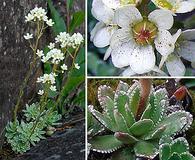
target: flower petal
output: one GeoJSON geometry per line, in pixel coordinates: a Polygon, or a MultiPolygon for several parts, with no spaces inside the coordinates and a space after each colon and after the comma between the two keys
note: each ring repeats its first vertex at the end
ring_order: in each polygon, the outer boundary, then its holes
{"type": "Polygon", "coordinates": [[[111,46],[110,48],[109,46],[104,56],[104,60],[106,60],[110,57],[112,50],[111,46]]]}
{"type": "Polygon", "coordinates": [[[191,29],[183,31],[181,35],[182,35],[182,37],[186,40],[195,40],[195,29],[191,29]]]}
{"type": "Polygon", "coordinates": [[[119,29],[115,32],[114,33],[111,38],[110,46],[113,48],[114,48],[121,45],[123,43],[125,43],[133,39],[133,35],[130,33],[133,33],[129,30],[131,29],[125,28],[121,28],[123,29],[119,29]]]}
{"type": "Polygon", "coordinates": [[[93,0],[92,6],[92,10],[91,11],[93,16],[98,20],[105,23],[105,24],[109,24],[113,21],[114,15],[114,11],[110,8],[105,5],[102,1],[103,0],[93,0]]]}
{"type": "Polygon", "coordinates": [[[112,61],[115,67],[116,67],[120,68],[125,67],[129,65],[130,58],[132,53],[134,49],[136,44],[135,43],[134,41],[129,41],[131,42],[121,44],[121,46],[117,47],[114,48],[111,53],[112,61]]]}
{"type": "Polygon", "coordinates": [[[126,28],[133,24],[134,23],[140,21],[144,20],[143,19],[141,14],[137,8],[132,6],[125,6],[127,7],[118,8],[115,13],[114,17],[114,21],[121,27],[126,27],[126,28]]]}
{"type": "Polygon", "coordinates": [[[192,11],[194,8],[195,10],[195,2],[189,1],[183,1],[182,3],[181,1],[179,7],[176,12],[179,13],[184,13],[192,11]]]}
{"type": "Polygon", "coordinates": [[[135,75],[137,74],[129,67],[125,69],[121,74],[121,76],[128,77],[135,75]]]}
{"type": "Polygon", "coordinates": [[[135,48],[130,56],[130,61],[129,61],[131,69],[138,74],[141,74],[149,72],[154,68],[156,60],[153,48],[153,47],[149,45],[147,46],[138,46],[135,48]]]}
{"type": "Polygon", "coordinates": [[[110,8],[115,9],[119,7],[120,5],[120,0],[102,0],[105,5],[110,8]]]}
{"type": "Polygon", "coordinates": [[[155,46],[157,50],[160,54],[164,56],[169,54],[173,52],[175,47],[175,45],[173,37],[167,30],[159,30],[158,35],[154,42],[155,44],[155,46]]]}
{"type": "Polygon", "coordinates": [[[102,22],[98,22],[92,30],[90,34],[90,41],[94,41],[93,40],[97,32],[103,28],[107,26],[102,22]]]}
{"type": "Polygon", "coordinates": [[[105,27],[103,28],[96,32],[96,33],[93,39],[93,42],[96,47],[101,48],[108,46],[110,43],[110,41],[111,37],[115,30],[113,27],[105,27]]]}
{"type": "Polygon", "coordinates": [[[184,76],[185,74],[186,69],[183,63],[180,58],[176,55],[175,54],[171,54],[171,56],[170,54],[166,62],[166,66],[168,71],[171,76],[184,76]]]}
{"type": "Polygon", "coordinates": [[[183,42],[180,46],[180,47],[177,51],[177,53],[185,59],[191,62],[195,62],[195,42],[187,41],[183,42]]]}
{"type": "Polygon", "coordinates": [[[159,9],[155,10],[149,14],[148,18],[150,21],[155,23],[159,29],[169,29],[173,26],[173,22],[174,22],[173,16],[171,12],[167,10],[166,10],[159,9]]]}

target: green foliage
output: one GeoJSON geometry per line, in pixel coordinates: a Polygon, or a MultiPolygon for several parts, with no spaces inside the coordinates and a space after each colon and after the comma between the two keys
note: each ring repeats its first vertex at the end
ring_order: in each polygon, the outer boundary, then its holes
{"type": "Polygon", "coordinates": [[[159,151],[160,149],[159,157],[160,155],[160,160],[194,160],[195,158],[192,154],[189,153],[189,145],[186,139],[182,137],[178,138],[174,140],[171,140],[171,142],[162,144],[161,146],[160,144],[160,148],[159,151]]]}
{"type": "Polygon", "coordinates": [[[63,18],[64,17],[61,17],[59,13],[55,8],[53,5],[53,4],[52,0],[47,0],[49,8],[51,14],[51,18],[52,18],[54,22],[54,26],[52,27],[56,36],[58,34],[61,32],[62,32],[66,31],[66,27],[65,22],[63,18]]]}
{"type": "MultiPolygon", "coordinates": [[[[89,110],[95,119],[100,123],[102,127],[96,133],[91,135],[89,142],[92,150],[103,153],[113,153],[112,160],[115,156],[120,157],[120,155],[125,159],[132,159],[132,157],[140,157],[152,159],[159,153],[160,138],[165,136],[170,137],[187,130],[191,124],[193,119],[191,114],[187,112],[183,111],[177,111],[171,114],[167,114],[167,109],[169,106],[169,101],[166,90],[163,88],[156,90],[152,89],[149,97],[147,101],[146,107],[142,114],[140,119],[136,118],[139,113],[139,102],[141,98],[141,88],[140,83],[136,81],[131,87],[126,83],[120,82],[115,92],[111,87],[105,85],[98,88],[98,99],[101,106],[102,112],[95,110],[93,106],[88,106],[89,110]],[[105,135],[100,131],[106,130],[110,131],[105,135]],[[131,154],[121,154],[127,151],[131,154]]],[[[90,134],[94,130],[97,125],[90,124],[90,134]]],[[[165,143],[168,141],[164,138],[165,143]]],[[[90,123],[94,123],[91,120],[90,123]]]]}
{"type": "Polygon", "coordinates": [[[61,120],[61,115],[59,115],[56,111],[48,110],[41,111],[41,109],[38,103],[30,105],[26,105],[26,109],[23,111],[25,116],[25,121],[23,120],[22,119],[20,123],[18,120],[15,122],[10,122],[7,124],[6,131],[6,135],[5,135],[13,150],[17,153],[23,153],[29,150],[31,145],[34,145],[42,139],[44,139],[45,129],[46,128],[55,125],[57,121],[61,120]]]}
{"type": "Polygon", "coordinates": [[[71,33],[84,22],[85,18],[85,12],[83,11],[80,11],[73,13],[72,17],[73,16],[70,26],[70,31],[71,33]]]}

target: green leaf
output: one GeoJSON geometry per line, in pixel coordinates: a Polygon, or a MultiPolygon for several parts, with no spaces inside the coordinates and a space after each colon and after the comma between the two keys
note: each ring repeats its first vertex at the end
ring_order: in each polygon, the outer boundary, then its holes
{"type": "Polygon", "coordinates": [[[167,160],[182,160],[180,156],[178,155],[180,154],[175,153],[167,160]]]}
{"type": "Polygon", "coordinates": [[[73,99],[72,103],[75,105],[77,105],[83,108],[84,110],[85,106],[85,91],[83,90],[79,92],[77,96],[73,99]]]}
{"type": "Polygon", "coordinates": [[[66,0],[67,9],[70,10],[72,8],[74,0],[66,0]]]}
{"type": "Polygon", "coordinates": [[[115,109],[114,111],[114,115],[118,130],[119,131],[128,133],[128,128],[127,123],[122,114],[120,113],[115,109]]]}
{"type": "Polygon", "coordinates": [[[135,146],[134,149],[136,156],[140,157],[144,157],[147,158],[152,159],[158,154],[158,150],[156,146],[155,146],[151,143],[143,141],[138,142],[135,146]]]}
{"type": "Polygon", "coordinates": [[[161,145],[159,151],[160,149],[159,158],[160,156],[160,160],[168,160],[170,156],[171,152],[171,148],[170,148],[169,144],[166,143],[161,145]]]}
{"type": "Polygon", "coordinates": [[[93,138],[90,141],[89,139],[89,143],[92,145],[92,149],[95,151],[103,153],[110,153],[114,151],[115,151],[123,146],[123,143],[119,141],[112,135],[105,135],[103,136],[97,136],[93,138]]]}
{"type": "Polygon", "coordinates": [[[162,137],[164,130],[165,132],[166,126],[162,126],[162,127],[155,129],[149,132],[148,134],[144,135],[143,139],[146,140],[154,139],[158,139],[161,138],[161,135],[162,137]]]}
{"type": "Polygon", "coordinates": [[[140,89],[138,85],[131,93],[130,95],[129,104],[130,109],[133,113],[135,117],[136,116],[139,104],[140,98],[140,89]]]}
{"type": "Polygon", "coordinates": [[[47,0],[48,4],[52,19],[53,19],[54,23],[53,27],[52,27],[54,31],[55,35],[57,35],[61,32],[67,31],[66,30],[66,25],[63,18],[62,18],[58,12],[53,5],[52,0],[47,0]]]}
{"type": "Polygon", "coordinates": [[[187,153],[183,153],[179,156],[181,156],[181,160],[195,160],[195,158],[192,154],[185,152],[187,153]]]}
{"type": "Polygon", "coordinates": [[[111,160],[135,160],[135,155],[133,155],[132,150],[129,148],[123,148],[121,149],[120,149],[116,151],[112,154],[112,156],[111,160]]]}
{"type": "Polygon", "coordinates": [[[139,140],[134,137],[131,135],[127,133],[117,132],[113,135],[117,138],[117,139],[125,144],[134,144],[139,141],[139,140]]]}
{"type": "Polygon", "coordinates": [[[189,145],[186,139],[182,137],[175,139],[171,145],[171,151],[172,153],[175,152],[180,154],[184,152],[187,152],[189,149],[189,145]]]}
{"type": "Polygon", "coordinates": [[[153,128],[154,124],[151,120],[147,119],[143,119],[145,120],[139,120],[139,121],[134,123],[130,128],[129,130],[130,132],[131,133],[136,136],[141,136],[146,134],[153,128]]]}
{"type": "Polygon", "coordinates": [[[115,125],[115,121],[114,123],[110,118],[111,117],[106,116],[108,115],[103,114],[98,111],[95,110],[93,106],[88,106],[89,111],[90,111],[95,118],[104,126],[110,130],[114,132],[118,130],[118,128],[116,124],[115,125]]]}
{"type": "Polygon", "coordinates": [[[78,27],[84,22],[85,18],[85,12],[83,11],[77,11],[79,12],[75,12],[73,15],[73,16],[70,26],[70,31],[71,33],[74,32],[77,27],[78,27]]]}
{"type": "Polygon", "coordinates": [[[191,120],[188,117],[192,116],[187,112],[183,111],[178,111],[176,112],[175,112],[171,114],[163,120],[158,124],[157,124],[156,128],[159,128],[163,126],[166,126],[166,128],[163,134],[164,135],[170,136],[175,134],[183,129],[184,126],[189,126],[191,124],[191,120]]]}

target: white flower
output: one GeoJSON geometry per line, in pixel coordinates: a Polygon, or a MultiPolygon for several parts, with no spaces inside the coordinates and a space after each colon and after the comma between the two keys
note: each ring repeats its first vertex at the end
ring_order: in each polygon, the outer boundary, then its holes
{"type": "Polygon", "coordinates": [[[158,7],[162,9],[166,9],[172,11],[174,13],[184,13],[192,11],[194,8],[195,10],[195,1],[191,0],[152,0],[153,3],[158,7]]]}
{"type": "Polygon", "coordinates": [[[74,64],[75,68],[79,70],[80,69],[80,65],[79,67],[78,63],[76,63],[74,64]]]}
{"type": "Polygon", "coordinates": [[[181,57],[186,60],[193,63],[194,61],[195,63],[195,41],[194,43],[195,37],[195,29],[190,29],[192,30],[187,30],[182,32],[180,31],[178,35],[178,33],[173,36],[177,39],[176,46],[176,47],[175,51],[171,54],[169,56],[166,61],[166,66],[168,71],[171,76],[184,76],[186,71],[186,69],[183,63],[180,58],[181,57]]]}
{"type": "Polygon", "coordinates": [[[48,47],[49,49],[53,49],[55,47],[55,43],[50,43],[48,47]]]}
{"type": "Polygon", "coordinates": [[[25,20],[26,22],[39,20],[40,21],[45,21],[45,23],[48,19],[47,15],[45,14],[47,14],[45,10],[45,8],[44,10],[41,6],[40,8],[36,7],[29,12],[31,13],[27,13],[29,14],[25,17],[25,20]]]}
{"type": "Polygon", "coordinates": [[[75,33],[71,36],[72,46],[74,48],[80,45],[84,40],[83,36],[79,33],[75,33]]]}
{"type": "Polygon", "coordinates": [[[37,83],[44,83],[55,84],[55,80],[56,74],[55,73],[51,73],[49,74],[45,74],[42,76],[37,78],[37,83]]]}
{"type": "Polygon", "coordinates": [[[44,90],[39,90],[38,93],[39,95],[43,95],[44,94],[44,90]]]}
{"type": "Polygon", "coordinates": [[[51,27],[52,25],[53,27],[54,23],[52,19],[50,19],[46,21],[46,24],[51,27]]]}
{"type": "Polygon", "coordinates": [[[38,57],[42,57],[44,55],[42,50],[37,50],[36,54],[38,57]]]}
{"type": "Polygon", "coordinates": [[[116,22],[121,28],[116,31],[113,35],[111,39],[110,47],[106,54],[107,57],[111,54],[113,64],[119,68],[130,66],[132,71],[138,74],[143,74],[149,72],[154,69],[156,61],[154,50],[155,48],[160,54],[164,56],[168,55],[174,51],[175,45],[175,41],[172,35],[167,30],[171,28],[173,24],[173,17],[170,11],[164,10],[155,10],[148,15],[148,18],[143,18],[137,8],[130,6],[126,6],[128,7],[123,7],[116,10],[115,17],[116,22]]]}
{"type": "Polygon", "coordinates": [[[107,1],[99,0],[93,0],[92,6],[92,10],[91,11],[93,16],[99,21],[95,26],[91,32],[91,36],[90,39],[94,44],[97,47],[102,48],[107,46],[110,44],[110,40],[112,35],[116,30],[117,29],[117,25],[114,22],[114,12],[115,12],[112,8],[112,7],[105,5],[107,4],[103,3],[107,1]]]}
{"type": "Polygon", "coordinates": [[[41,62],[45,62],[44,63],[48,61],[48,60],[52,60],[50,61],[55,64],[59,64],[60,61],[64,60],[65,56],[64,58],[64,53],[61,52],[61,50],[54,48],[50,50],[46,55],[47,56],[43,56],[41,60],[43,61],[41,62]]]}
{"type": "Polygon", "coordinates": [[[65,73],[63,72],[69,68],[66,67],[68,66],[64,64],[61,66],[62,72],[63,73],[65,73]]]}
{"type": "Polygon", "coordinates": [[[50,90],[55,91],[53,92],[57,91],[56,86],[52,86],[54,85],[50,86],[50,90]]]}
{"type": "Polygon", "coordinates": [[[24,37],[27,41],[28,40],[33,38],[33,34],[27,33],[28,34],[24,35],[24,37]]]}

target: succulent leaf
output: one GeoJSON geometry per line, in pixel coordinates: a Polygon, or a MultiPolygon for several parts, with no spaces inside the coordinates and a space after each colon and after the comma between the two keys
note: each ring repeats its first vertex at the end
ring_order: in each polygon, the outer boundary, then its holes
{"type": "Polygon", "coordinates": [[[118,92],[122,91],[127,92],[129,90],[130,86],[126,83],[122,81],[120,81],[117,87],[116,92],[118,92]]]}
{"type": "Polygon", "coordinates": [[[109,153],[113,152],[117,150],[123,146],[123,143],[115,138],[113,135],[106,135],[102,136],[97,136],[90,140],[89,143],[91,144],[92,150],[103,153],[109,153]]]}
{"type": "Polygon", "coordinates": [[[143,139],[146,140],[155,139],[159,138],[157,139],[161,138],[161,135],[162,137],[164,130],[165,132],[166,126],[162,126],[162,127],[156,129],[149,132],[148,134],[144,135],[143,139]]]}
{"type": "Polygon", "coordinates": [[[97,112],[91,104],[90,106],[88,106],[89,111],[90,111],[95,118],[104,126],[110,130],[114,132],[118,130],[117,127],[116,123],[114,122],[116,121],[112,121],[109,116],[103,114],[98,111],[97,112]]]}
{"type": "Polygon", "coordinates": [[[192,154],[185,152],[187,153],[183,153],[180,155],[182,160],[195,160],[195,158],[192,154]]]}
{"type": "Polygon", "coordinates": [[[170,135],[170,136],[175,134],[179,132],[186,126],[190,126],[192,122],[193,121],[188,121],[190,120],[186,117],[191,117],[191,114],[188,112],[182,111],[179,111],[175,112],[169,115],[165,118],[158,124],[157,125],[156,127],[159,128],[163,126],[166,126],[166,128],[164,132],[164,135],[170,135]]]}
{"type": "Polygon", "coordinates": [[[134,153],[135,151],[136,156],[140,157],[144,157],[147,158],[152,159],[158,154],[158,150],[156,146],[151,143],[145,141],[141,141],[137,143],[134,148],[134,153]]]}
{"type": "Polygon", "coordinates": [[[114,111],[114,115],[117,126],[118,131],[125,132],[127,132],[128,134],[129,131],[126,120],[125,119],[121,113],[120,114],[116,108],[114,111]]]}
{"type": "Polygon", "coordinates": [[[180,154],[175,153],[173,154],[172,155],[168,160],[182,160],[180,156],[178,155],[180,154]]]}
{"type": "Polygon", "coordinates": [[[117,138],[117,139],[125,144],[134,144],[139,141],[139,140],[134,137],[131,135],[127,133],[117,132],[113,135],[117,138]]]}
{"type": "Polygon", "coordinates": [[[133,113],[136,118],[137,111],[139,106],[140,94],[140,87],[137,85],[132,91],[130,95],[129,96],[129,105],[130,109],[133,113]]]}
{"type": "Polygon", "coordinates": [[[160,150],[159,157],[160,155],[160,160],[168,160],[170,156],[171,152],[171,148],[170,148],[169,144],[165,143],[165,144],[160,145],[160,150]]]}
{"type": "Polygon", "coordinates": [[[112,156],[111,160],[135,160],[136,159],[134,155],[132,154],[132,150],[129,148],[123,148],[121,149],[120,149],[114,152],[112,156]]]}
{"type": "Polygon", "coordinates": [[[126,113],[125,117],[127,124],[128,127],[130,127],[136,122],[135,119],[134,115],[133,114],[130,110],[130,108],[128,102],[125,106],[125,109],[126,113]]]}
{"type": "Polygon", "coordinates": [[[109,86],[103,85],[104,86],[101,85],[98,89],[98,99],[100,103],[102,106],[106,105],[106,102],[107,98],[115,99],[114,98],[114,93],[113,89],[109,86]]]}
{"type": "Polygon", "coordinates": [[[175,152],[180,154],[184,152],[187,152],[189,149],[189,145],[186,139],[182,137],[175,139],[171,144],[171,151],[172,153],[175,152]]]}
{"type": "Polygon", "coordinates": [[[141,136],[147,134],[145,133],[149,133],[153,127],[154,125],[153,121],[149,119],[143,119],[145,120],[140,120],[136,122],[131,126],[129,130],[130,132],[131,133],[136,136],[141,136]]]}

